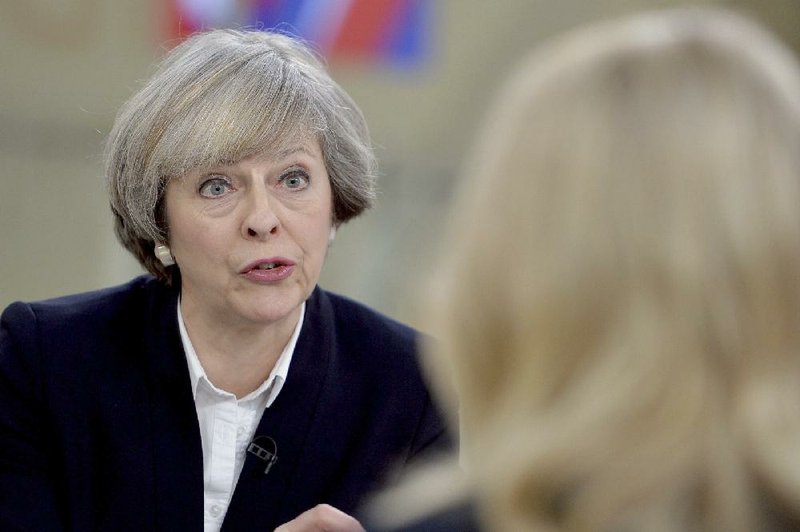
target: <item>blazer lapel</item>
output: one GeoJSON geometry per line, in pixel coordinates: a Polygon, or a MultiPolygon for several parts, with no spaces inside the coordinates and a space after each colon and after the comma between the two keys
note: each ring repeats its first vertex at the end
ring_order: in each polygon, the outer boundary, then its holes
{"type": "Polygon", "coordinates": [[[203,464],[201,440],[195,405],[193,399],[187,365],[178,329],[177,318],[177,297],[179,286],[168,288],[158,285],[152,288],[144,342],[144,354],[149,358],[150,394],[150,405],[155,486],[155,506],[156,526],[158,530],[203,530],[203,464]]]}
{"type": "Polygon", "coordinates": [[[296,517],[295,512],[308,508],[294,509],[290,501],[285,501],[287,492],[295,477],[298,464],[308,444],[307,437],[314,422],[326,378],[333,341],[331,327],[323,325],[331,323],[332,311],[318,287],[307,302],[304,323],[284,386],[275,402],[263,413],[254,437],[267,436],[274,440],[277,450],[277,460],[266,475],[264,471],[267,463],[252,454],[248,453],[222,527],[222,531],[243,530],[272,530],[286,520],[296,517]]]}

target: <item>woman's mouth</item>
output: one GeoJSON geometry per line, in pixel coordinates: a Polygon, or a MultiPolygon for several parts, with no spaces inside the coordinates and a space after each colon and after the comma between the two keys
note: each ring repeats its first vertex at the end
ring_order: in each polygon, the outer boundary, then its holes
{"type": "Polygon", "coordinates": [[[260,283],[274,283],[279,282],[291,276],[295,268],[295,263],[290,260],[282,258],[271,258],[267,259],[261,259],[254,262],[245,267],[240,273],[249,280],[260,283]]]}

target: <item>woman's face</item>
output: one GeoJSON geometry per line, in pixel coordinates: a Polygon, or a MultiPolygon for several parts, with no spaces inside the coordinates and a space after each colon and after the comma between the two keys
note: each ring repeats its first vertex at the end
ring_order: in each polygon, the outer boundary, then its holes
{"type": "Polygon", "coordinates": [[[195,170],[169,182],[165,194],[166,214],[170,237],[169,244],[181,273],[182,285],[182,309],[185,315],[200,314],[210,322],[233,325],[266,324],[299,318],[299,307],[315,287],[326,255],[332,223],[332,191],[318,141],[310,137],[279,153],[261,153],[231,165],[195,170]]]}

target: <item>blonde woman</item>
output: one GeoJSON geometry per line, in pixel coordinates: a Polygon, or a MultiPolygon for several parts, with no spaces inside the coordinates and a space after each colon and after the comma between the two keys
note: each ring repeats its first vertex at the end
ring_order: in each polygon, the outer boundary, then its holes
{"type": "MultiPolygon", "coordinates": [[[[723,531],[783,530],[800,526],[800,69],[789,51],[761,28],[736,14],[711,10],[680,10],[652,13],[580,29],[536,51],[503,92],[470,165],[455,210],[436,307],[441,341],[432,352],[432,370],[443,391],[453,384],[458,397],[443,394],[453,408],[459,404],[465,467],[478,521],[484,530],[723,531]]],[[[454,523],[469,529],[471,508],[455,504],[409,530],[445,530],[454,523]]],[[[389,499],[393,507],[408,508],[413,497],[389,499]]]]}

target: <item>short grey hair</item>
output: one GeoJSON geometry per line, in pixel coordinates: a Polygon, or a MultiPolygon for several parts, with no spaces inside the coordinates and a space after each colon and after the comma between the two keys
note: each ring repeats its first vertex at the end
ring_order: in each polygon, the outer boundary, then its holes
{"type": "Polygon", "coordinates": [[[291,142],[312,135],[318,139],[330,180],[333,199],[333,223],[339,225],[360,214],[371,205],[375,195],[376,162],[363,114],[348,94],[331,78],[322,62],[312,49],[299,40],[283,34],[259,31],[216,30],[194,35],[172,50],[163,60],[154,74],[120,110],[106,144],[105,171],[116,234],[121,242],[147,270],[162,280],[170,281],[173,271],[164,267],[154,255],[155,242],[168,242],[169,233],[163,209],[163,197],[168,181],[198,167],[234,163],[265,149],[283,150],[291,142]]]}

